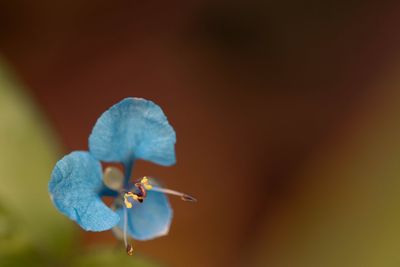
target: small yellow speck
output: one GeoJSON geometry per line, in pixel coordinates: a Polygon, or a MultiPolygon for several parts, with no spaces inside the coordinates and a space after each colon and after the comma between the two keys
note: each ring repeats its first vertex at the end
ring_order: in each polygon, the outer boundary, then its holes
{"type": "Polygon", "coordinates": [[[124,194],[124,202],[125,206],[129,209],[132,208],[132,203],[127,199],[130,197],[137,201],[138,201],[139,197],[131,192],[128,192],[124,194]]]}
{"type": "Polygon", "coordinates": [[[141,182],[143,186],[144,186],[146,190],[151,190],[153,187],[150,183],[148,178],[146,176],[142,178],[141,182]]]}

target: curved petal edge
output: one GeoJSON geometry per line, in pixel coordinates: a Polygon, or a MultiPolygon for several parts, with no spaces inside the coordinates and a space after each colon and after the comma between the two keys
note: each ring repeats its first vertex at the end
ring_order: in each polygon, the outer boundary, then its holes
{"type": "MultiPolygon", "coordinates": [[[[168,234],[171,224],[173,216],[173,211],[165,194],[157,192],[148,191],[148,194],[143,203],[135,203],[131,209],[128,209],[128,227],[127,231],[130,236],[137,240],[149,240],[166,235],[168,234]]],[[[118,225],[119,229],[123,229],[123,209],[118,209],[117,212],[120,215],[121,219],[118,225]]]]}
{"type": "Polygon", "coordinates": [[[88,152],[82,151],[75,151],[67,155],[57,162],[53,170],[48,187],[51,199],[58,210],[72,220],[76,221],[84,230],[91,231],[105,231],[117,225],[120,219],[117,213],[116,213],[104,204],[99,195],[99,191],[103,185],[102,178],[102,170],[100,162],[93,158],[88,152]]]}
{"type": "Polygon", "coordinates": [[[129,163],[136,159],[141,159],[153,162],[160,165],[169,166],[175,164],[175,152],[176,134],[160,107],[151,101],[139,98],[126,98],[113,106],[102,114],[97,121],[89,137],[89,149],[91,153],[96,159],[107,162],[116,162],[129,163]]]}

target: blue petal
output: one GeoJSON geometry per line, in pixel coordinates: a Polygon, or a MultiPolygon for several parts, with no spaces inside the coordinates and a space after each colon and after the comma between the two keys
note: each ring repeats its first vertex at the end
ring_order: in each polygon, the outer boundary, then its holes
{"type": "MultiPolygon", "coordinates": [[[[137,240],[147,240],[166,235],[168,232],[171,224],[173,213],[167,197],[164,194],[156,192],[148,191],[148,194],[145,200],[141,203],[135,202],[132,208],[128,210],[128,227],[127,231],[130,236],[137,240]]],[[[121,219],[118,225],[123,230],[123,209],[118,209],[117,212],[120,215],[121,219]]]]}
{"type": "Polygon", "coordinates": [[[67,155],[58,161],[52,173],[51,179],[49,183],[49,191],[53,202],[59,211],[78,223],[82,228],[88,231],[102,231],[110,229],[119,223],[119,216],[102,202],[98,192],[102,187],[102,170],[100,162],[95,159],[87,152],[80,151],[76,151],[67,155]]]}
{"type": "Polygon", "coordinates": [[[107,162],[116,162],[129,163],[136,159],[148,160],[161,165],[167,166],[175,164],[175,152],[174,147],[176,140],[175,132],[160,107],[148,100],[137,98],[126,98],[103,113],[96,123],[89,138],[89,149],[93,156],[99,160],[107,162]]]}

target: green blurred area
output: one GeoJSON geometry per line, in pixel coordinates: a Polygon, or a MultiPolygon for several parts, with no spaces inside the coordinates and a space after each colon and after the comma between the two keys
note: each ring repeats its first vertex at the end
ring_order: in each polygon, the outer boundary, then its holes
{"type": "Polygon", "coordinates": [[[76,258],[74,262],[74,266],[79,267],[98,267],[119,266],[142,267],[156,267],[161,265],[156,264],[149,260],[137,255],[133,257],[128,257],[125,253],[125,251],[117,248],[112,249],[103,247],[99,247],[91,250],[86,254],[76,258]]]}
{"type": "MultiPolygon", "coordinates": [[[[0,240],[2,248],[0,253],[5,255],[19,253],[20,250],[30,250],[40,258],[40,255],[51,255],[59,257],[66,257],[70,251],[74,237],[71,225],[54,208],[49,200],[47,192],[47,185],[52,166],[56,161],[59,154],[55,141],[45,123],[9,71],[1,64],[0,69],[0,145],[1,149],[0,156],[0,202],[3,208],[2,216],[4,220],[3,226],[8,228],[9,239],[0,240]]],[[[54,260],[46,257],[48,261],[54,260]]]]}
{"type": "Polygon", "coordinates": [[[15,77],[5,65],[0,63],[0,197],[0,266],[4,267],[13,266],[113,266],[118,262],[118,266],[156,266],[138,257],[129,257],[125,254],[123,249],[103,248],[99,251],[84,252],[80,244],[76,226],[64,216],[57,212],[52,204],[47,191],[47,186],[52,169],[55,163],[60,156],[60,148],[45,121],[15,77]]]}

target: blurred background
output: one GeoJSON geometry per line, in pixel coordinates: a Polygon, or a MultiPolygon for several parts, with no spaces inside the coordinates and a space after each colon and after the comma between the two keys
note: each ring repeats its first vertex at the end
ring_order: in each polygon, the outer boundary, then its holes
{"type": "Polygon", "coordinates": [[[394,1],[353,0],[349,1],[284,0],[280,1],[134,1],[0,0],[0,266],[131,266],[212,267],[216,266],[285,267],[348,267],[400,266],[400,2],[394,1]],[[169,235],[152,241],[134,243],[138,256],[131,258],[124,255],[124,249],[111,232],[93,233],[85,232],[56,211],[48,198],[47,185],[53,165],[66,152],[87,149],[87,138],[98,116],[111,105],[128,96],[141,97],[152,100],[161,106],[177,133],[177,164],[169,169],[141,161],[135,168],[134,176],[149,175],[159,177],[170,187],[190,193],[200,200],[194,205],[171,198],[174,209],[174,219],[169,235]]]}

